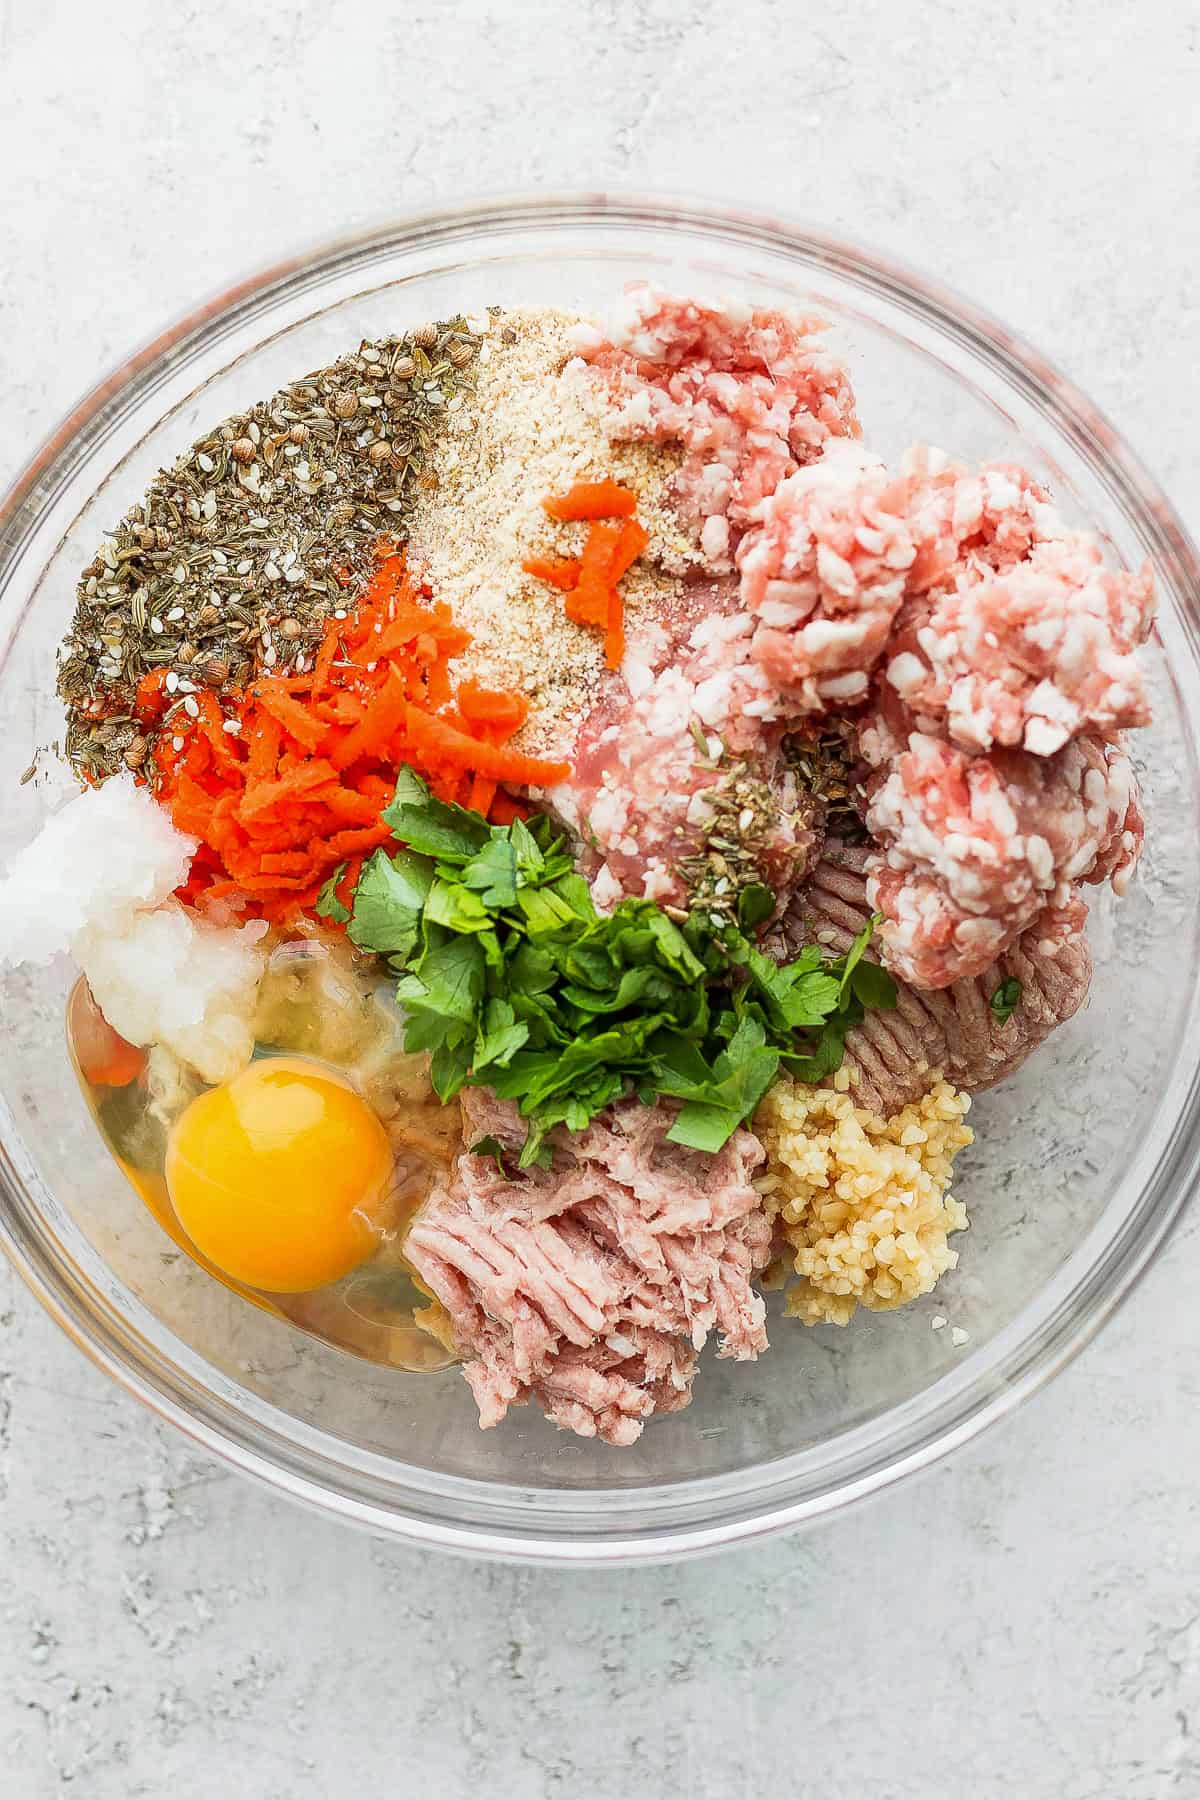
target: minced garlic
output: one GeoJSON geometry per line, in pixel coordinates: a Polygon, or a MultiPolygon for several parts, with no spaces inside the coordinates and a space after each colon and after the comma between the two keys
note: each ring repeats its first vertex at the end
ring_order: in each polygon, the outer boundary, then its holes
{"type": "Polygon", "coordinates": [[[770,1089],[755,1117],[755,1128],[768,1154],[767,1170],[757,1181],[767,1212],[780,1218],[799,1282],[788,1290],[786,1310],[806,1323],[847,1323],[858,1306],[887,1311],[929,1292],[959,1257],[948,1245],[947,1234],[967,1228],[966,1208],[949,1193],[953,1158],[974,1136],[964,1122],[971,1098],[940,1080],[922,1098],[887,1119],[859,1107],[837,1087],[815,1089],[784,1076],[770,1089]]]}

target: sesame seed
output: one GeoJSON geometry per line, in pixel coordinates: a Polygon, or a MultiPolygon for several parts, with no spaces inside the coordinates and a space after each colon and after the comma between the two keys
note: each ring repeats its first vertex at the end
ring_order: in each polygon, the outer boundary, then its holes
{"type": "Polygon", "coordinates": [[[934,1315],[930,1322],[931,1328],[935,1333],[944,1330],[948,1324],[948,1320],[946,1316],[940,1313],[934,1315]]]}
{"type": "Polygon", "coordinates": [[[951,1338],[952,1344],[956,1347],[961,1347],[969,1341],[969,1333],[965,1330],[955,1326],[951,1331],[951,1338]]]}
{"type": "Polygon", "coordinates": [[[199,714],[199,707],[195,697],[189,694],[184,701],[184,709],[191,718],[198,718],[199,714]]]}
{"type": "Polygon", "coordinates": [[[176,672],[172,670],[167,673],[165,685],[167,692],[174,693],[178,691],[179,682],[179,678],[176,672]]]}
{"type": "Polygon", "coordinates": [[[172,747],[174,751],[178,752],[182,750],[184,745],[184,740],[182,736],[176,735],[172,737],[172,747]]]}

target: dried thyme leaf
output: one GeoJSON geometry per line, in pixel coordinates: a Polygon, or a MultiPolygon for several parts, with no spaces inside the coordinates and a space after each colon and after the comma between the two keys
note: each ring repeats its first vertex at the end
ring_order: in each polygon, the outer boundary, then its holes
{"type": "Polygon", "coordinates": [[[851,723],[832,723],[813,736],[797,734],[785,740],[783,748],[785,759],[800,783],[822,806],[827,833],[847,844],[862,844],[867,837],[862,818],[863,792],[857,777],[858,761],[851,723]]]}

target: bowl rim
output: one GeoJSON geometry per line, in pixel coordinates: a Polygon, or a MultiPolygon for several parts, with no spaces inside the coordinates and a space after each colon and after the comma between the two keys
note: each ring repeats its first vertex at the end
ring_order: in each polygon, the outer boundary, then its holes
{"type": "MultiPolygon", "coordinates": [[[[511,1506],[502,1524],[445,1521],[412,1503],[411,1490],[387,1504],[363,1481],[348,1489],[345,1466],[307,1444],[295,1421],[286,1437],[167,1370],[165,1359],[74,1268],[47,1232],[32,1231],[20,1205],[25,1183],[0,1133],[0,1244],[34,1296],[90,1359],[156,1413],[224,1461],[266,1486],[330,1516],[418,1545],[486,1557],[581,1566],[670,1560],[704,1553],[796,1527],[854,1503],[941,1459],[1011,1412],[1076,1356],[1133,1290],[1172,1232],[1200,1175],[1200,1069],[1182,1069],[1172,1087],[1179,1125],[1105,1254],[1075,1270],[1080,1248],[1042,1289],[1038,1328],[1018,1331],[1028,1307],[991,1339],[987,1379],[946,1378],[922,1392],[945,1391],[908,1445],[810,1495],[787,1498],[785,1474],[758,1464],[759,1482],[716,1516],[672,1523],[650,1517],[656,1491],[678,1505],[684,1488],[698,1500],[724,1483],[710,1479],[602,1491],[610,1512],[626,1499],[648,1516],[622,1530],[594,1525],[561,1537],[547,1519],[511,1506]]],[[[1068,439],[1139,534],[1178,594],[1200,596],[1200,559],[1170,501],[1103,414],[1057,367],[988,312],[888,256],[811,226],[688,197],[609,190],[495,196],[387,219],[306,247],[222,288],[115,365],[47,436],[0,500],[0,570],[19,559],[26,535],[112,421],[133,408],[138,377],[169,360],[184,361],[218,323],[251,318],[303,271],[328,271],[377,250],[483,240],[505,232],[593,226],[687,231],[848,277],[955,340],[999,375],[1068,439]]],[[[526,1490],[420,1471],[427,1500],[473,1491],[485,1513],[497,1494],[526,1490]]],[[[578,1517],[577,1497],[554,1493],[565,1524],[578,1517]]],[[[1194,637],[1200,627],[1200,607],[1193,603],[1182,621],[1194,637]]]]}

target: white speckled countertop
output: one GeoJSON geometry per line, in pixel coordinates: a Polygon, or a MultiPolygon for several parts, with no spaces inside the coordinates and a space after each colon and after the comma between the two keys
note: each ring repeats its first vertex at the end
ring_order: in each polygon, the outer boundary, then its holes
{"type": "MultiPolygon", "coordinates": [[[[293,1511],[191,1452],[90,1367],[0,1268],[0,1793],[14,1800],[407,1795],[747,1800],[788,1791],[807,1800],[1147,1800],[1200,1794],[1200,1322],[1192,1280],[1200,1255],[1197,1213],[1121,1316],[1063,1377],[1014,1419],[932,1474],[809,1534],[710,1562],[612,1575],[510,1571],[399,1551],[293,1511]]],[[[0,0],[0,482],[106,365],[225,278],[305,239],[390,211],[507,187],[672,186],[810,218],[894,251],[984,302],[1061,362],[1111,413],[1199,527],[1200,27],[1191,1],[873,0],[824,10],[817,29],[787,0],[470,0],[332,7],[318,1],[0,0]]]]}

